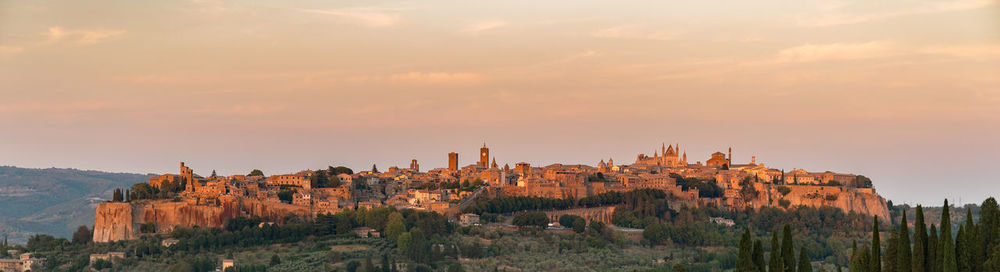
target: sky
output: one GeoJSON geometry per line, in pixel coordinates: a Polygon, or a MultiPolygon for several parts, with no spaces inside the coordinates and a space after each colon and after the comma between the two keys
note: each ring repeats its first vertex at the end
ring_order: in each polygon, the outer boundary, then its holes
{"type": "Polygon", "coordinates": [[[879,194],[897,203],[940,205],[944,198],[961,203],[977,203],[989,196],[1000,196],[1000,169],[996,166],[1000,145],[1000,4],[997,0],[770,1],[58,1],[0,0],[0,165],[40,168],[55,167],[139,173],[176,173],[181,160],[200,173],[244,174],[257,167],[269,175],[343,164],[357,170],[407,165],[416,158],[424,170],[447,166],[447,152],[459,152],[461,165],[474,163],[484,141],[499,164],[591,164],[611,157],[619,164],[632,163],[638,153],[651,153],[665,143],[679,143],[691,162],[707,160],[712,152],[733,148],[733,161],[748,162],[752,157],[772,168],[855,173],[871,177],[879,194]]]}

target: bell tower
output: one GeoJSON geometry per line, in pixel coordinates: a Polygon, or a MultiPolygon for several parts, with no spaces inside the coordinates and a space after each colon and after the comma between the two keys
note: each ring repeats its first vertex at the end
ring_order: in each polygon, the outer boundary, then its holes
{"type": "Polygon", "coordinates": [[[480,159],[478,163],[477,164],[481,167],[485,168],[489,167],[489,148],[487,148],[485,142],[483,146],[480,150],[480,159]]]}

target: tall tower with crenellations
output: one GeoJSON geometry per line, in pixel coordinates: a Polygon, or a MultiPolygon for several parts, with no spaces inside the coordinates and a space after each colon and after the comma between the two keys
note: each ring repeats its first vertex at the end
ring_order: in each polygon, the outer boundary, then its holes
{"type": "Polygon", "coordinates": [[[452,171],[457,171],[458,169],[458,153],[454,152],[447,153],[449,158],[448,169],[452,171]]]}
{"type": "Polygon", "coordinates": [[[180,162],[180,174],[181,180],[186,183],[185,187],[185,191],[194,192],[196,191],[196,187],[197,181],[194,180],[193,175],[193,170],[186,166],[184,162],[180,162]]]}

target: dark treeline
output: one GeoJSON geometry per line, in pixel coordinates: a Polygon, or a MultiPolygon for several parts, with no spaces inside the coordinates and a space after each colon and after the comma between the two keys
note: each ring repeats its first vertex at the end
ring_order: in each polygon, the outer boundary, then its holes
{"type": "Polygon", "coordinates": [[[641,203],[644,204],[650,200],[662,200],[665,206],[667,194],[663,190],[645,189],[641,189],[627,192],[609,192],[579,199],[579,201],[572,199],[561,199],[538,197],[526,197],[522,196],[502,197],[479,202],[466,208],[464,212],[480,214],[489,213],[494,214],[536,210],[561,209],[584,207],[593,207],[610,205],[629,204],[632,208],[641,203]]]}
{"type": "Polygon", "coordinates": [[[977,223],[971,209],[966,210],[965,222],[957,224],[958,228],[956,231],[951,221],[950,206],[945,199],[939,225],[926,224],[922,207],[917,205],[912,231],[909,227],[904,211],[899,224],[888,230],[890,234],[886,241],[881,241],[876,227],[869,247],[853,251],[850,266],[850,272],[985,272],[1000,271],[1000,216],[1000,208],[992,196],[981,204],[977,223]]]}

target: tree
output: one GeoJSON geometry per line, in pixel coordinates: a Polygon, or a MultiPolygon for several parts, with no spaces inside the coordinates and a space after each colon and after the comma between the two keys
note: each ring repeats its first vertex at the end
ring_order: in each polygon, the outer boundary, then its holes
{"type": "Polygon", "coordinates": [[[938,232],[936,226],[932,224],[930,227],[929,232],[927,247],[927,272],[940,272],[940,266],[939,262],[940,256],[940,240],[938,236],[938,232]]]}
{"type": "Polygon", "coordinates": [[[752,256],[752,243],[749,231],[748,229],[745,229],[741,237],[739,244],[738,251],[738,255],[736,265],[736,272],[752,272],[756,270],[754,267],[752,256]]]}
{"type": "Polygon", "coordinates": [[[985,246],[983,242],[981,231],[981,226],[975,224],[971,209],[966,209],[967,213],[966,218],[965,235],[966,243],[965,250],[966,254],[964,255],[969,265],[968,267],[969,271],[976,272],[982,271],[982,264],[985,259],[985,246]]]}
{"type": "Polygon", "coordinates": [[[914,228],[912,254],[913,252],[912,265],[913,265],[912,272],[929,272],[927,269],[927,238],[928,240],[922,205],[917,205],[916,210],[914,228]]]}
{"type": "Polygon", "coordinates": [[[400,234],[396,240],[397,246],[398,249],[400,253],[405,255],[409,250],[409,249],[412,245],[412,236],[409,232],[405,232],[405,233],[400,234]]]}
{"type": "Polygon", "coordinates": [[[279,199],[280,200],[286,203],[290,203],[293,201],[294,191],[290,190],[280,190],[277,195],[279,199]]]}
{"type": "MultiPolygon", "coordinates": [[[[87,244],[91,242],[93,235],[91,231],[89,230],[87,226],[81,225],[74,233],[72,237],[72,244],[87,244]]],[[[6,243],[4,243],[4,250],[6,247],[6,243]]]]}
{"type": "Polygon", "coordinates": [[[755,267],[757,272],[765,272],[767,268],[764,257],[762,242],[758,239],[754,241],[754,245],[753,250],[751,255],[755,267]]]}
{"type": "Polygon", "coordinates": [[[771,250],[770,254],[768,271],[778,272],[783,271],[783,263],[780,257],[782,255],[780,254],[779,233],[777,229],[772,233],[771,244],[771,250]]]}
{"type": "Polygon", "coordinates": [[[516,214],[513,219],[512,223],[517,226],[523,227],[536,226],[540,228],[545,228],[549,222],[547,217],[544,212],[536,211],[531,212],[527,212],[516,214]]]}
{"type": "Polygon", "coordinates": [[[896,263],[898,259],[899,235],[898,231],[892,231],[892,227],[889,232],[890,236],[886,243],[886,249],[884,258],[882,258],[883,264],[883,272],[897,272],[896,263]]]}
{"type": "Polygon", "coordinates": [[[264,175],[264,174],[261,170],[257,169],[253,169],[248,175],[249,176],[258,176],[263,177],[264,175]]]}
{"type": "Polygon", "coordinates": [[[116,188],[113,193],[112,203],[113,202],[122,202],[123,200],[123,194],[121,190],[121,189],[116,188]]]}
{"type": "Polygon", "coordinates": [[[281,263],[281,261],[280,257],[276,254],[273,254],[268,265],[273,266],[277,265],[281,263]]]}
{"type": "Polygon", "coordinates": [[[882,268],[881,257],[881,247],[880,243],[879,222],[877,215],[873,220],[873,228],[871,250],[872,258],[871,267],[868,271],[875,272],[881,272],[882,268]]]}
{"type": "Polygon", "coordinates": [[[354,174],[353,170],[347,167],[343,166],[334,167],[330,166],[329,168],[328,166],[328,171],[331,176],[335,176],[341,174],[346,174],[350,175],[354,174]]]}
{"type": "Polygon", "coordinates": [[[361,265],[361,263],[355,260],[353,260],[345,264],[345,270],[347,270],[349,272],[356,272],[361,265]]]}
{"type": "MultiPolygon", "coordinates": [[[[654,223],[647,225],[643,232],[643,237],[647,240],[652,244],[662,244],[668,237],[667,231],[664,225],[654,222],[654,223]]],[[[739,261],[737,263],[739,266],[739,261]]],[[[742,248],[741,253],[742,255],[742,248]]],[[[743,246],[743,244],[740,245],[743,246]]]]}
{"type": "Polygon", "coordinates": [[[947,199],[946,199],[942,208],[941,223],[939,239],[940,248],[939,250],[940,258],[938,262],[941,268],[936,271],[943,272],[958,272],[957,262],[955,254],[955,246],[952,236],[949,207],[947,199]]]}
{"type": "Polygon", "coordinates": [[[572,229],[577,233],[583,233],[586,229],[586,221],[582,218],[577,217],[572,223],[572,229]]]}
{"type": "Polygon", "coordinates": [[[376,272],[375,269],[375,267],[372,260],[370,255],[369,255],[365,257],[365,261],[363,265],[363,271],[366,272],[376,272]]]}
{"type": "Polygon", "coordinates": [[[408,249],[407,255],[413,260],[420,262],[425,263],[429,260],[430,246],[427,241],[422,230],[418,227],[414,227],[408,232],[411,236],[411,240],[410,245],[408,249]]]}
{"type": "Polygon", "coordinates": [[[388,254],[384,254],[382,255],[381,266],[381,271],[384,272],[390,272],[390,263],[389,259],[388,254]]]}
{"type": "Polygon", "coordinates": [[[783,263],[784,272],[795,272],[796,268],[796,258],[794,255],[794,251],[792,237],[790,225],[786,224],[783,229],[783,235],[781,251],[781,256],[783,263]]]}
{"type": "Polygon", "coordinates": [[[910,272],[913,266],[912,263],[912,254],[910,242],[910,234],[908,230],[906,215],[905,210],[902,214],[899,230],[899,236],[898,253],[896,265],[896,272],[910,272]]]}
{"type": "Polygon", "coordinates": [[[959,224],[959,228],[956,235],[956,241],[955,245],[956,249],[956,261],[959,271],[966,272],[970,272],[970,264],[967,250],[968,244],[965,225],[959,224]]]}
{"type": "Polygon", "coordinates": [[[800,250],[799,262],[797,272],[812,272],[812,268],[810,260],[805,246],[803,246],[800,250]]]}
{"type": "Polygon", "coordinates": [[[376,165],[374,163],[371,171],[373,173],[379,173],[379,172],[376,165]]]}
{"type": "Polygon", "coordinates": [[[992,251],[994,245],[996,245],[999,241],[998,232],[1000,232],[1000,208],[995,198],[991,197],[983,202],[980,207],[980,227],[984,250],[986,252],[992,251]]]}
{"type": "Polygon", "coordinates": [[[329,187],[329,179],[325,170],[318,170],[313,172],[310,176],[310,183],[311,187],[316,188],[322,188],[329,187]]]}
{"type": "Polygon", "coordinates": [[[390,240],[395,242],[400,235],[406,231],[406,226],[401,213],[397,212],[393,212],[389,217],[385,230],[386,237],[390,240]]]}

